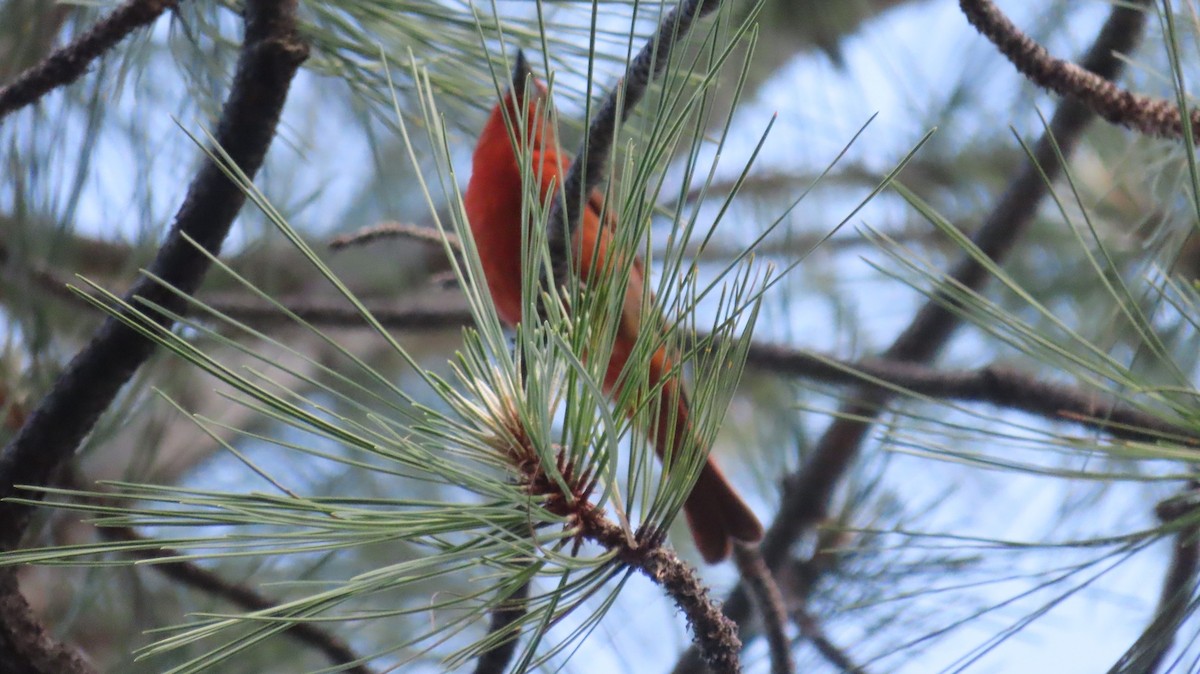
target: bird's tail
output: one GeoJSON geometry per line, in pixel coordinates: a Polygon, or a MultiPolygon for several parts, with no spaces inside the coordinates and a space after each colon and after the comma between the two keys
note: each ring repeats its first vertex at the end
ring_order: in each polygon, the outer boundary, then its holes
{"type": "MultiPolygon", "coordinates": [[[[717,563],[729,556],[733,540],[751,543],[761,540],[763,533],[762,525],[709,456],[684,506],[684,512],[696,546],[707,563],[717,563]]],[[[663,383],[655,434],[655,448],[661,459],[668,444],[672,446],[671,456],[677,461],[689,434],[694,432],[690,420],[690,405],[676,377],[668,377],[663,383]]],[[[662,373],[652,366],[652,375],[657,381],[662,373]]],[[[699,451],[707,451],[708,447],[699,447],[699,451]]]]}

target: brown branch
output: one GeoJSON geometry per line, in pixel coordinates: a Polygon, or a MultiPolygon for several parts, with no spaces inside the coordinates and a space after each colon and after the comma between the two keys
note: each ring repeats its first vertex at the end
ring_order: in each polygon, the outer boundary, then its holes
{"type": "MultiPolygon", "coordinates": [[[[1200,438],[1188,427],[1172,424],[1110,396],[1069,385],[1041,381],[1029,373],[997,364],[969,370],[944,370],[909,361],[880,359],[846,360],[824,354],[757,342],[749,347],[746,366],[768,372],[838,385],[859,385],[878,394],[910,393],[933,398],[983,403],[1036,415],[1053,421],[1074,423],[1121,439],[1141,441],[1166,440],[1190,444],[1200,443],[1200,438]]],[[[474,319],[466,305],[428,300],[410,300],[398,302],[366,303],[368,310],[385,327],[400,330],[441,330],[470,325],[474,319]]],[[[202,296],[208,306],[232,319],[256,325],[289,323],[293,320],[275,306],[237,294],[202,296]]],[[[320,303],[303,298],[285,297],[279,300],[288,310],[314,326],[359,327],[368,325],[355,308],[338,302],[320,303]]]]}
{"type": "MultiPolygon", "coordinates": [[[[274,608],[278,605],[247,586],[229,581],[188,561],[169,561],[165,562],[155,562],[149,565],[168,578],[180,584],[222,599],[247,611],[266,611],[274,608]]],[[[295,622],[281,632],[304,645],[320,651],[335,665],[343,666],[342,671],[358,674],[372,674],[370,670],[343,640],[310,622],[295,622]]],[[[108,540],[134,542],[147,542],[152,540],[127,527],[97,527],[99,534],[108,540]]],[[[124,553],[143,560],[158,560],[181,557],[181,552],[168,547],[152,549],[142,548],[129,550],[124,553]]]]}
{"type": "Polygon", "coordinates": [[[756,343],[748,351],[747,364],[767,371],[835,384],[863,384],[876,394],[910,393],[933,398],[984,403],[1007,409],[1018,410],[1054,421],[1075,423],[1121,439],[1144,441],[1166,440],[1189,444],[1200,444],[1200,438],[1192,428],[1173,424],[1121,401],[1114,396],[1085,390],[1075,386],[1040,381],[1032,375],[1009,367],[994,365],[968,370],[944,370],[904,360],[871,359],[845,361],[806,351],[756,343]]]}
{"type": "MultiPolygon", "coordinates": [[[[836,385],[859,385],[878,394],[908,393],[933,398],[983,403],[1036,415],[1053,421],[1072,423],[1118,438],[1139,441],[1165,440],[1189,444],[1200,443],[1200,438],[1188,427],[1172,424],[1108,395],[1065,384],[1041,381],[1029,373],[997,364],[968,370],[945,370],[903,360],[872,359],[848,360],[821,353],[758,342],[749,347],[746,365],[763,371],[836,385]]],[[[473,318],[465,304],[425,299],[390,302],[366,302],[367,309],[385,327],[398,330],[442,330],[471,325],[473,318]]],[[[259,326],[293,323],[293,319],[278,308],[242,294],[203,295],[203,303],[231,319],[259,326]]],[[[336,301],[318,302],[298,297],[283,297],[278,299],[289,311],[314,326],[363,327],[368,325],[355,308],[336,301]]]]}
{"type": "MultiPolygon", "coordinates": [[[[878,394],[914,394],[926,397],[980,403],[1026,412],[1052,421],[1073,423],[1124,440],[1145,441],[1164,440],[1188,444],[1200,444],[1200,438],[1188,427],[1170,423],[1108,395],[1065,384],[1040,381],[1032,374],[999,364],[968,370],[946,370],[908,361],[879,358],[853,361],[815,352],[772,344],[754,343],[748,349],[746,366],[773,373],[837,385],[859,385],[878,394]]],[[[443,330],[472,325],[473,318],[467,305],[439,300],[423,299],[386,302],[366,302],[366,307],[382,326],[397,330],[443,330]]],[[[200,298],[207,306],[231,319],[253,325],[264,326],[293,323],[293,319],[277,307],[239,293],[207,294],[200,298]]],[[[356,308],[337,301],[319,302],[303,297],[280,297],[279,302],[299,318],[315,326],[354,328],[368,326],[356,308]]],[[[38,277],[39,283],[64,296],[78,301],[78,296],[66,290],[63,282],[52,276],[38,277]]],[[[9,414],[26,414],[18,407],[12,407],[9,414]]]]}
{"type": "Polygon", "coordinates": [[[426,227],[399,222],[390,221],[366,227],[334,238],[328,244],[330,249],[337,250],[353,246],[366,245],[382,239],[395,238],[406,238],[437,246],[448,244],[455,253],[462,253],[462,245],[457,236],[449,232],[441,232],[434,228],[426,227]]]}
{"type": "Polygon", "coordinates": [[[712,672],[734,674],[741,671],[739,657],[742,644],[739,639],[737,625],[726,617],[717,602],[710,598],[695,569],[678,558],[674,551],[660,543],[661,538],[639,536],[633,545],[619,526],[606,518],[601,511],[585,502],[580,520],[583,536],[617,552],[619,559],[628,566],[639,571],[666,592],[685,615],[695,646],[712,672]]]}
{"type": "Polygon", "coordinates": [[[739,657],[741,646],[736,625],[725,617],[718,603],[710,598],[695,569],[678,558],[674,551],[663,545],[664,535],[654,527],[644,527],[631,534],[608,518],[591,500],[597,481],[589,469],[582,469],[569,459],[561,447],[556,448],[554,471],[547,469],[512,400],[502,399],[490,408],[498,430],[490,440],[495,449],[508,458],[517,477],[517,483],[540,507],[564,519],[580,538],[592,541],[616,553],[616,560],[627,567],[638,571],[662,588],[684,614],[700,659],[720,674],[735,674],[741,671],[739,657]]]}
{"type": "MultiPolygon", "coordinates": [[[[123,554],[142,560],[173,560],[153,562],[149,566],[173,581],[196,590],[222,599],[247,611],[266,611],[276,607],[277,603],[261,595],[246,585],[230,582],[192,562],[178,559],[184,555],[177,550],[165,546],[149,548],[154,541],[130,527],[118,526],[95,527],[98,535],[107,540],[140,543],[139,547],[122,550],[123,554]]],[[[343,671],[359,674],[371,674],[371,670],[367,668],[345,642],[313,623],[297,622],[281,632],[302,644],[320,651],[335,665],[347,666],[343,671]]],[[[57,479],[59,486],[81,492],[88,491],[87,481],[75,466],[66,466],[57,479]]],[[[110,505],[115,502],[114,496],[102,495],[94,497],[95,502],[110,505]]]]}
{"type": "Polygon", "coordinates": [[[742,579],[758,607],[768,643],[772,670],[772,674],[792,674],[795,670],[791,657],[789,640],[787,636],[788,615],[782,595],[773,575],[756,547],[747,546],[739,543],[734,546],[734,559],[742,579]]]}
{"type": "Polygon", "coordinates": [[[865,670],[851,659],[845,650],[836,645],[824,631],[819,620],[808,611],[806,606],[807,602],[801,602],[799,606],[792,610],[792,614],[804,638],[829,662],[846,674],[862,674],[865,670]]]}
{"type": "Polygon", "coordinates": [[[1178,631],[1184,621],[1194,610],[1193,597],[1200,565],[1200,524],[1198,520],[1197,497],[1200,493],[1200,484],[1192,481],[1184,493],[1160,503],[1155,511],[1162,523],[1179,527],[1173,543],[1173,549],[1155,616],[1137,640],[1111,669],[1109,673],[1126,672],[1157,672],[1174,642],[1178,631]]]}
{"type": "MultiPolygon", "coordinates": [[[[1107,121],[1156,137],[1183,138],[1183,129],[1180,108],[1176,101],[1131,93],[1105,78],[1072,63],[1055,58],[1043,47],[1016,27],[991,0],[960,0],[960,7],[972,25],[996,46],[1018,71],[1038,86],[1064,96],[1070,96],[1082,101],[1096,114],[1107,121]]],[[[1200,141],[1200,110],[1192,109],[1189,121],[1195,141],[1200,141]]]]}
{"type": "Polygon", "coordinates": [[[109,50],[135,30],[153,22],[167,9],[175,6],[175,0],[129,0],[71,43],[57,50],[41,62],[22,73],[9,84],[0,89],[0,119],[17,110],[38,100],[53,89],[72,83],[84,74],[89,64],[109,50]]]}
{"type": "MultiPolygon", "coordinates": [[[[366,306],[374,317],[385,327],[400,330],[442,330],[472,325],[473,318],[468,307],[462,302],[435,301],[430,299],[388,302],[367,302],[366,306]]],[[[294,320],[275,306],[240,294],[233,293],[218,295],[205,295],[200,298],[207,306],[235,320],[257,325],[294,324],[294,320]]],[[[352,327],[364,327],[368,325],[358,310],[344,302],[330,301],[324,302],[295,297],[286,297],[278,300],[291,312],[301,319],[315,326],[352,327]]]]}
{"type": "Polygon", "coordinates": [[[527,581],[519,586],[512,594],[495,606],[491,612],[491,623],[489,627],[489,635],[498,639],[496,644],[482,654],[477,662],[474,674],[504,674],[517,650],[519,633],[504,634],[527,613],[527,601],[531,584],[527,581]]]}
{"type": "MultiPolygon", "coordinates": [[[[764,557],[772,570],[787,562],[794,541],[825,518],[838,485],[856,459],[873,421],[882,413],[891,393],[866,387],[851,397],[857,402],[843,406],[817,444],[803,468],[786,479],[780,511],[761,544],[764,557]]],[[[1031,222],[1052,181],[1063,171],[1057,156],[1069,157],[1094,114],[1085,104],[1073,98],[1062,101],[1042,138],[1037,143],[1031,160],[1026,163],[972,239],[980,252],[1001,263],[1031,222]]],[[[950,272],[948,284],[939,288],[885,353],[883,359],[927,363],[941,350],[960,323],[947,287],[981,288],[987,278],[987,269],[974,258],[966,254],[950,272]]],[[[1083,62],[1083,67],[1107,79],[1115,78],[1124,64],[1116,53],[1127,53],[1137,44],[1145,14],[1128,6],[1116,5],[1083,62]]],[[[742,625],[749,618],[751,607],[747,591],[739,584],[725,604],[726,614],[742,625]]],[[[683,657],[675,671],[699,671],[699,661],[690,649],[683,657]]]]}
{"type": "MultiPolygon", "coordinates": [[[[891,396],[884,392],[865,390],[855,403],[844,408],[819,442],[812,457],[799,473],[790,477],[779,517],[764,542],[764,554],[771,565],[782,563],[792,542],[804,530],[823,519],[839,479],[848,470],[871,425],[862,419],[876,419],[891,396]]],[[[1039,204],[1049,191],[1049,183],[1063,171],[1057,155],[1069,157],[1093,116],[1088,108],[1077,101],[1068,99],[1061,104],[1035,151],[972,240],[979,250],[996,262],[1002,262],[1036,215],[1039,204]]],[[[949,272],[950,279],[918,312],[913,321],[884,353],[883,359],[924,363],[935,357],[961,323],[947,287],[981,288],[987,279],[986,267],[968,254],[949,272]]],[[[1083,63],[1089,70],[1114,78],[1124,63],[1115,53],[1129,51],[1135,44],[1145,17],[1142,12],[1117,5],[1083,63]]]]}
{"type": "Polygon", "coordinates": [[[55,640],[48,630],[42,626],[20,591],[14,567],[0,569],[0,672],[7,674],[97,674],[93,666],[72,649],[55,640]]]}

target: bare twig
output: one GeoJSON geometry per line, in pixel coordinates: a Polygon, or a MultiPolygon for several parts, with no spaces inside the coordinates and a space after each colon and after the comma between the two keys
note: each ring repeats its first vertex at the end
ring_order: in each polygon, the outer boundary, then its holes
{"type": "MultiPolygon", "coordinates": [[[[231,582],[190,562],[177,560],[151,563],[151,567],[177,583],[225,600],[247,611],[264,611],[277,607],[276,602],[266,598],[248,586],[231,582]]],[[[287,627],[282,633],[305,645],[320,651],[335,665],[344,666],[339,670],[356,674],[372,674],[370,670],[343,640],[319,627],[319,623],[296,622],[287,627]]],[[[139,542],[148,542],[152,540],[127,527],[97,527],[98,534],[109,540],[139,542]]],[[[160,560],[182,557],[179,551],[164,546],[156,549],[142,548],[129,550],[125,553],[144,560],[160,560]]]]}
{"type": "MultiPolygon", "coordinates": [[[[746,366],[769,372],[838,385],[860,385],[883,394],[908,393],[934,398],[983,403],[1036,415],[1055,421],[1073,423],[1122,439],[1144,441],[1165,440],[1188,444],[1200,442],[1194,431],[1133,407],[1114,397],[1068,385],[1042,381],[1031,374],[997,364],[969,370],[944,370],[913,362],[880,358],[851,361],[826,354],[757,342],[749,347],[746,366]]],[[[470,325],[474,319],[465,303],[426,299],[409,300],[365,303],[366,307],[383,326],[398,330],[443,330],[470,325]]],[[[234,320],[258,326],[291,324],[293,319],[277,307],[239,293],[202,295],[201,299],[209,308],[234,320]]],[[[315,326],[368,327],[356,308],[337,301],[315,301],[305,297],[280,297],[279,302],[297,317],[315,326]]],[[[48,288],[72,300],[79,300],[75,293],[66,292],[62,281],[50,276],[43,279],[48,288]]]]}
{"type": "Polygon", "coordinates": [[[1173,543],[1173,549],[1155,616],[1137,640],[1111,669],[1110,673],[1137,673],[1158,671],[1175,640],[1178,630],[1184,621],[1195,609],[1193,597],[1200,565],[1200,512],[1197,508],[1200,484],[1191,482],[1184,493],[1160,503],[1155,511],[1163,524],[1179,526],[1173,543]]]}
{"type": "MultiPolygon", "coordinates": [[[[192,562],[180,560],[182,553],[166,546],[152,547],[154,540],[141,534],[131,527],[115,526],[96,527],[97,534],[108,540],[140,543],[139,547],[127,549],[123,553],[142,560],[172,560],[155,562],[149,566],[173,581],[196,590],[222,599],[247,611],[264,611],[277,607],[276,603],[243,584],[230,582],[192,562]]],[[[282,632],[300,643],[320,651],[335,665],[345,666],[343,671],[355,674],[371,674],[371,670],[367,668],[345,642],[320,627],[317,623],[297,622],[282,632]]],[[[80,492],[89,490],[87,481],[75,466],[66,466],[57,479],[60,486],[80,492]]],[[[114,500],[112,496],[101,496],[94,499],[101,503],[111,504],[114,500]]]]}
{"type": "Polygon", "coordinates": [[[792,674],[795,670],[791,657],[789,640],[787,634],[787,612],[781,592],[770,570],[756,547],[747,546],[739,543],[734,546],[734,559],[742,580],[757,604],[769,647],[772,674],[792,674]]]}
{"type": "Polygon", "coordinates": [[[457,253],[461,253],[462,247],[457,236],[449,232],[443,233],[433,228],[391,221],[359,229],[353,232],[335,237],[328,244],[331,250],[338,250],[349,247],[369,244],[378,240],[392,238],[407,238],[438,246],[447,244],[457,253]]]}
{"type": "MultiPolygon", "coordinates": [[[[1037,415],[1055,421],[1074,423],[1117,438],[1145,441],[1164,440],[1192,444],[1200,442],[1194,431],[1184,426],[1172,424],[1110,396],[1084,390],[1079,387],[1037,380],[1032,374],[996,364],[969,370],[944,370],[908,361],[882,359],[847,360],[819,353],[757,342],[748,349],[747,366],[760,370],[838,385],[860,385],[879,393],[909,393],[935,398],[984,403],[1037,415]]],[[[408,300],[384,303],[368,302],[364,305],[383,326],[399,330],[442,330],[468,325],[473,321],[469,308],[460,303],[426,300],[408,300]]],[[[233,319],[257,325],[292,322],[291,318],[274,306],[236,294],[203,296],[205,304],[233,319]]],[[[303,298],[284,298],[279,301],[291,312],[313,325],[351,327],[368,325],[356,309],[339,302],[320,303],[303,298]]]]}
{"type": "MultiPolygon", "coordinates": [[[[384,327],[400,330],[442,330],[471,325],[474,318],[460,296],[453,296],[455,301],[420,299],[385,302],[369,302],[364,305],[384,327]]],[[[210,308],[235,320],[257,325],[294,324],[294,320],[275,306],[238,294],[205,295],[200,298],[210,308]]],[[[369,326],[357,309],[343,302],[333,301],[314,301],[308,298],[284,297],[279,301],[298,317],[315,326],[364,327],[369,326]]]]}
{"type": "MultiPolygon", "coordinates": [[[[991,0],[960,0],[960,7],[972,25],[1001,51],[1019,71],[1035,84],[1058,94],[1077,98],[1103,119],[1152,136],[1176,138],[1183,137],[1182,118],[1178,103],[1174,100],[1154,98],[1129,92],[1103,77],[1082,67],[1053,57],[1041,45],[1018,29],[991,0]]],[[[1200,140],[1200,110],[1192,109],[1189,122],[1196,138],[1200,140]]]]}
{"type": "Polygon", "coordinates": [[[90,63],[109,50],[135,30],[153,22],[167,9],[175,5],[175,0],[129,0],[67,46],[58,49],[44,60],[16,77],[11,83],[0,89],[0,119],[17,110],[38,100],[53,89],[70,84],[83,75],[90,63]]]}
{"type": "Polygon", "coordinates": [[[507,598],[495,607],[491,613],[491,623],[489,627],[489,635],[496,636],[499,640],[494,646],[482,654],[476,664],[475,674],[504,674],[517,649],[519,633],[503,634],[510,630],[512,625],[526,614],[530,586],[528,581],[523,583],[507,598]]]}
{"type": "Polygon", "coordinates": [[[910,393],[932,398],[985,403],[1008,409],[1019,410],[1055,421],[1075,423],[1118,438],[1143,441],[1167,440],[1187,444],[1199,444],[1200,439],[1192,428],[1168,423],[1159,417],[1131,406],[1110,395],[1087,391],[1074,386],[1042,381],[1030,374],[1009,367],[994,365],[968,370],[945,370],[903,360],[869,359],[846,361],[816,353],[763,344],[753,344],[749,350],[746,364],[766,371],[794,375],[805,379],[837,384],[864,384],[877,393],[910,393]]]}
{"type": "MultiPolygon", "coordinates": [[[[844,406],[820,439],[803,469],[787,478],[780,511],[764,538],[761,551],[772,570],[785,563],[794,542],[825,517],[836,489],[858,455],[874,419],[881,414],[891,393],[866,387],[851,397],[857,402],[844,406]]],[[[1057,153],[1069,158],[1093,115],[1089,107],[1075,98],[1063,100],[1027,163],[972,239],[979,250],[996,261],[1003,260],[1032,220],[1049,189],[1048,184],[1062,172],[1057,153]]],[[[918,312],[910,324],[883,355],[885,360],[928,362],[941,350],[961,321],[952,308],[953,298],[943,287],[918,312]]],[[[1083,62],[1083,67],[1107,79],[1115,78],[1124,63],[1117,54],[1130,52],[1138,40],[1144,20],[1144,12],[1126,5],[1116,5],[1083,62]]],[[[947,274],[957,287],[980,288],[987,279],[987,269],[972,256],[966,256],[947,274]]],[[[747,592],[739,584],[725,604],[726,614],[743,625],[752,610],[747,592]]],[[[699,661],[694,652],[687,652],[677,667],[676,672],[699,671],[699,661]]]]}
{"type": "Polygon", "coordinates": [[[852,660],[845,650],[834,643],[825,632],[819,620],[808,611],[806,602],[800,602],[800,605],[792,610],[792,614],[800,630],[802,636],[829,662],[846,674],[862,674],[866,671],[852,660]]]}
{"type": "MultiPolygon", "coordinates": [[[[746,366],[769,372],[838,385],[859,385],[881,393],[908,393],[934,398],[985,403],[1097,430],[1116,438],[1143,441],[1165,440],[1188,444],[1200,442],[1194,431],[1128,405],[1114,397],[1068,385],[1041,381],[1031,374],[997,364],[969,370],[944,370],[909,361],[878,358],[852,361],[821,353],[757,342],[748,349],[746,366]]],[[[381,325],[396,330],[444,330],[470,325],[474,319],[465,303],[426,299],[411,299],[387,302],[369,301],[364,305],[381,325]]],[[[274,305],[240,293],[206,294],[200,298],[209,308],[234,320],[258,326],[291,324],[294,319],[274,305]]],[[[370,326],[356,308],[335,300],[316,301],[306,297],[278,297],[278,301],[291,313],[312,325],[350,328],[370,326]]],[[[50,273],[34,269],[34,280],[46,289],[73,301],[80,301],[78,295],[67,290],[64,281],[50,273]]],[[[22,420],[25,410],[10,408],[9,415],[19,412],[22,420]]]]}

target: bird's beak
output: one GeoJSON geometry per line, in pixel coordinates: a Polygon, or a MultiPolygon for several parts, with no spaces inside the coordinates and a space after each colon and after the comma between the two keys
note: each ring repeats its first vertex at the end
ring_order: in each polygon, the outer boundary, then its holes
{"type": "Polygon", "coordinates": [[[523,100],[526,86],[528,81],[532,80],[532,71],[522,49],[518,48],[512,74],[512,86],[511,91],[515,99],[519,100],[523,100]]]}

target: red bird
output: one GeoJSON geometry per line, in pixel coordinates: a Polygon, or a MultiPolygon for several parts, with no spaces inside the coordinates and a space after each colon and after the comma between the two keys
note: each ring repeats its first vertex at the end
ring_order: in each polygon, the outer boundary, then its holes
{"type": "MultiPolygon", "coordinates": [[[[533,78],[524,54],[518,52],[512,80],[513,86],[494,107],[480,135],[473,159],[473,171],[463,202],[489,289],[501,319],[512,326],[522,319],[522,173],[505,121],[505,109],[512,124],[525,123],[526,127],[515,134],[519,143],[529,142],[530,176],[540,176],[540,199],[550,204],[551,190],[560,187],[569,161],[561,155],[555,131],[543,121],[550,102],[545,87],[533,78]],[[533,82],[533,92],[527,92],[526,78],[533,82]]],[[[683,509],[697,547],[706,562],[715,563],[728,557],[733,541],[758,542],[764,534],[760,523],[709,457],[683,509]]],[[[653,440],[660,459],[668,442],[673,442],[672,456],[679,456],[691,427],[688,402],[677,376],[672,375],[672,357],[664,345],[653,354],[649,369],[649,390],[662,383],[659,415],[653,440]]],[[[613,237],[613,219],[601,220],[603,198],[598,191],[592,191],[573,241],[576,270],[585,280],[595,271],[613,268],[607,256],[613,237]]],[[[625,299],[604,384],[610,394],[635,345],[640,329],[644,301],[642,261],[636,259],[625,292],[625,299]]]]}

